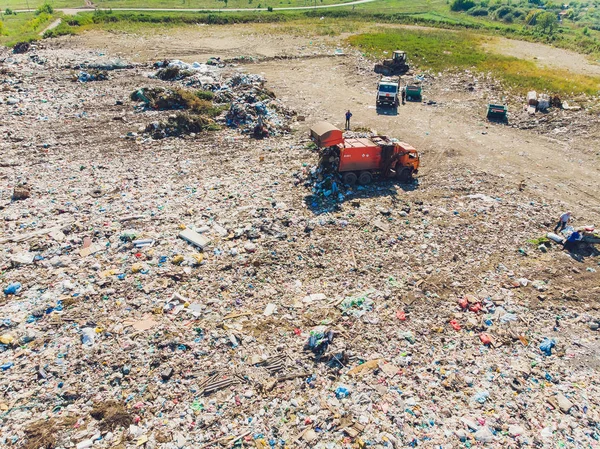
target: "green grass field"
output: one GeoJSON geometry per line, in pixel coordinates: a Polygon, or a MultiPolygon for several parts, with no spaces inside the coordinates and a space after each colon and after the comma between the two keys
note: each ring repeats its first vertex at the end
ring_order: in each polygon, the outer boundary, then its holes
{"type": "MultiPolygon", "coordinates": [[[[316,5],[314,0],[228,0],[227,4],[222,0],[102,0],[92,0],[93,4],[97,7],[105,9],[116,8],[171,8],[194,9],[200,10],[209,9],[221,9],[225,11],[229,9],[238,8],[254,9],[259,7],[266,8],[270,6],[274,8],[283,7],[308,7],[316,5]]],[[[16,10],[34,9],[46,2],[56,8],[74,8],[83,7],[85,4],[85,0],[0,0],[0,8],[4,11],[7,7],[16,10]]],[[[352,0],[317,0],[316,4],[321,5],[345,3],[352,0]]]]}
{"type": "MultiPolygon", "coordinates": [[[[266,8],[270,6],[274,8],[287,7],[307,7],[314,6],[315,2],[308,0],[228,0],[226,5],[224,1],[216,0],[146,0],[142,6],[140,0],[100,0],[93,2],[100,8],[135,8],[139,7],[156,8],[183,8],[188,9],[192,8],[200,10],[207,9],[221,9],[225,11],[236,8],[245,8],[249,9],[258,8],[266,8]]],[[[317,0],[318,5],[345,3],[352,0],[317,0]]]]}
{"type": "Polygon", "coordinates": [[[46,1],[42,0],[0,0],[0,7],[2,11],[5,11],[7,7],[13,10],[18,10],[35,9],[42,5],[42,4],[47,3],[51,5],[55,8],[59,8],[80,7],[84,5],[84,0],[50,0],[46,1]]]}
{"type": "Polygon", "coordinates": [[[37,16],[32,13],[21,13],[16,15],[4,16],[2,22],[2,33],[0,33],[0,45],[12,45],[19,41],[27,41],[39,38],[39,33],[52,21],[53,16],[46,14],[41,14],[37,16]]]}

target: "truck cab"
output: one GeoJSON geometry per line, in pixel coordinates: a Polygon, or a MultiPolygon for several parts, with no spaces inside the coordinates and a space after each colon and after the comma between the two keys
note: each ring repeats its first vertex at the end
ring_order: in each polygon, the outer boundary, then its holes
{"type": "Polygon", "coordinates": [[[400,91],[399,80],[394,78],[386,77],[382,77],[378,83],[376,101],[376,106],[383,106],[394,107],[398,106],[399,102],[399,95],[400,91]]]}

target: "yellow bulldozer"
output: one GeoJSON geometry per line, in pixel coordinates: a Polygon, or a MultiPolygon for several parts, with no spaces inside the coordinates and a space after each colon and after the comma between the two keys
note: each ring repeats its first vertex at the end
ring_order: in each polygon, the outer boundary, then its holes
{"type": "Polygon", "coordinates": [[[379,63],[375,65],[374,69],[375,73],[381,74],[385,76],[392,76],[401,75],[408,72],[409,68],[407,60],[406,52],[398,50],[393,52],[393,59],[386,59],[379,63]]]}

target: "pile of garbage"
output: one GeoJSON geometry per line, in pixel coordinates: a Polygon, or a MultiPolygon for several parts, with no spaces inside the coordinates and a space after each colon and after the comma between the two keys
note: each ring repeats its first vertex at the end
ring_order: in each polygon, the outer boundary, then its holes
{"type": "Polygon", "coordinates": [[[204,112],[212,107],[211,103],[199,98],[194,92],[182,89],[172,89],[160,87],[145,87],[136,90],[130,94],[131,101],[143,102],[143,109],[158,110],[189,110],[199,113],[204,112]]]}
{"type": "Polygon", "coordinates": [[[145,130],[146,133],[150,134],[153,139],[160,139],[168,137],[180,137],[183,135],[189,135],[193,137],[198,133],[205,131],[216,131],[220,127],[210,118],[202,115],[183,113],[179,113],[168,117],[167,121],[162,121],[150,123],[145,130]]]}
{"type": "Polygon", "coordinates": [[[244,133],[252,133],[259,126],[263,126],[270,136],[276,136],[290,132],[289,122],[297,114],[279,102],[273,92],[266,88],[264,78],[258,75],[237,74],[231,78],[215,92],[216,98],[229,99],[231,106],[226,117],[227,126],[240,129],[244,133]]]}
{"type": "Polygon", "coordinates": [[[22,54],[26,53],[30,50],[31,46],[31,42],[17,42],[13,47],[13,53],[16,54],[22,54]]]}
{"type": "Polygon", "coordinates": [[[95,70],[90,72],[80,71],[78,75],[74,77],[74,81],[78,81],[83,83],[87,82],[100,81],[105,81],[109,79],[107,71],[103,70],[95,70]]]}
{"type": "MultiPolygon", "coordinates": [[[[144,109],[153,110],[185,110],[215,118],[224,106],[228,109],[222,121],[227,127],[234,128],[258,138],[263,138],[285,134],[291,132],[290,123],[296,113],[278,101],[274,93],[265,86],[265,80],[261,76],[237,73],[220,81],[207,74],[211,68],[206,65],[186,64],[179,61],[158,63],[159,70],[176,72],[182,70],[193,70],[203,74],[201,78],[185,79],[185,88],[147,87],[135,90],[130,97],[133,101],[143,102],[144,109]],[[190,87],[202,87],[201,91],[192,91],[190,87]],[[203,99],[208,97],[209,92],[212,102],[203,99]]],[[[171,80],[177,80],[176,75],[171,80]]]]}
{"type": "MultiPolygon", "coordinates": [[[[202,84],[203,79],[202,76],[207,74],[208,76],[216,74],[214,68],[217,64],[210,61],[205,64],[195,62],[191,64],[186,63],[180,60],[166,60],[153,63],[153,67],[158,70],[150,77],[166,81],[178,81],[190,77],[194,77],[194,79],[187,81],[188,85],[202,84]]],[[[213,80],[210,76],[209,80],[213,80]]]]}
{"type": "Polygon", "coordinates": [[[109,58],[105,58],[103,54],[100,54],[100,58],[96,58],[92,61],[87,61],[65,66],[65,68],[71,68],[90,71],[90,70],[103,71],[126,70],[134,68],[134,64],[133,64],[128,61],[118,58],[113,59],[109,58]]]}

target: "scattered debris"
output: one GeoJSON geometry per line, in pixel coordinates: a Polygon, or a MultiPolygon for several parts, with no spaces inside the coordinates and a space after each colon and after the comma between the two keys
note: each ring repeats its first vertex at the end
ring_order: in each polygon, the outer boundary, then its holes
{"type": "Polygon", "coordinates": [[[13,47],[13,53],[18,54],[22,54],[26,53],[30,50],[31,46],[32,45],[28,42],[17,42],[13,47]]]}

